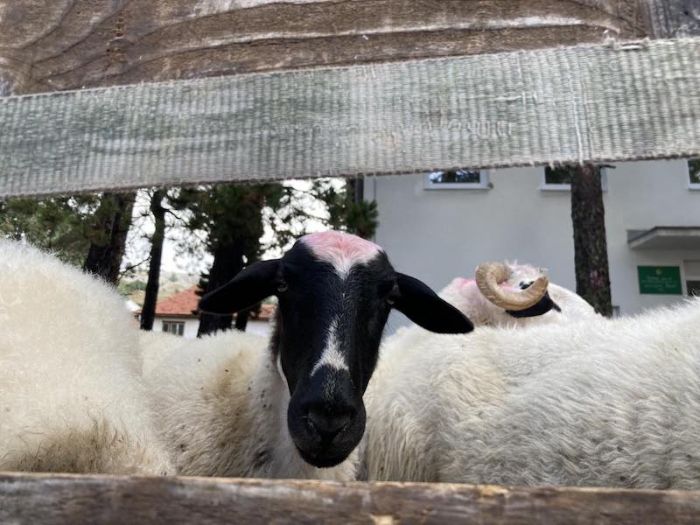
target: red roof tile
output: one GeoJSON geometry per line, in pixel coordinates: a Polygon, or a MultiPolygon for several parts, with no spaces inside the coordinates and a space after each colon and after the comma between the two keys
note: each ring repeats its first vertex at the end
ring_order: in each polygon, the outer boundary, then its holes
{"type": "Polygon", "coordinates": [[[192,312],[197,309],[200,298],[196,293],[198,289],[197,285],[172,295],[162,300],[158,301],[155,316],[163,316],[198,317],[192,312]]]}
{"type": "MultiPolygon", "coordinates": [[[[172,295],[162,300],[158,301],[155,315],[158,317],[188,317],[195,318],[199,316],[192,313],[197,309],[200,297],[196,292],[200,289],[196,286],[195,286],[172,295]]],[[[251,318],[255,320],[268,321],[273,318],[276,310],[276,304],[261,304],[259,313],[251,318]]]]}

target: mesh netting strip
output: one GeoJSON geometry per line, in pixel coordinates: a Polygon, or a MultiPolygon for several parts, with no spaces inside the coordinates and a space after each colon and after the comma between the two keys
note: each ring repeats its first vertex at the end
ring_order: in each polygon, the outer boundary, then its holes
{"type": "Polygon", "coordinates": [[[588,161],[613,161],[699,155],[700,151],[700,38],[690,38],[519,52],[337,68],[255,74],[0,98],[0,196],[58,193],[217,181],[259,181],[341,175],[404,173],[456,167],[488,167],[588,161]]]}

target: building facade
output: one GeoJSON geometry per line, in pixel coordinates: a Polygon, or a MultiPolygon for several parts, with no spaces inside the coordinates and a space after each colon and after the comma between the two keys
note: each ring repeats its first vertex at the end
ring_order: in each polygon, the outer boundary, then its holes
{"type": "MultiPolygon", "coordinates": [[[[156,308],[153,330],[169,333],[189,339],[193,339],[197,337],[200,322],[197,310],[200,297],[197,292],[197,287],[192,287],[158,301],[156,308]]],[[[246,328],[247,332],[267,337],[271,334],[270,322],[274,316],[275,306],[271,304],[263,304],[255,315],[249,320],[246,328]]]]}
{"type": "MultiPolygon", "coordinates": [[[[375,240],[384,247],[398,270],[417,276],[438,290],[456,276],[472,277],[476,265],[484,261],[510,259],[545,267],[552,281],[575,290],[574,250],[569,186],[557,170],[540,167],[527,167],[443,174],[368,177],[364,183],[365,199],[377,201],[380,221],[375,240]]],[[[618,163],[604,170],[603,180],[606,228],[613,304],[617,313],[624,315],[638,313],[647,308],[673,303],[694,292],[700,292],[700,161],[674,160],[618,163]]],[[[407,322],[398,317],[391,320],[391,327],[407,322]]]]}

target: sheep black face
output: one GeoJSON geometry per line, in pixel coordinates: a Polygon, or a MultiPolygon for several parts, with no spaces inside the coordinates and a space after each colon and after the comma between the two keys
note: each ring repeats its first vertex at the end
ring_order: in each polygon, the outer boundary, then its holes
{"type": "Polygon", "coordinates": [[[428,330],[441,333],[465,333],[474,329],[470,321],[421,282],[394,270],[384,252],[375,244],[342,232],[326,232],[304,236],[280,259],[253,264],[226,285],[204,297],[199,305],[203,311],[228,313],[250,306],[271,295],[277,295],[279,302],[275,331],[271,344],[274,359],[286,379],[291,397],[287,413],[287,422],[290,434],[302,458],[316,467],[332,467],[344,461],[361,440],[365,426],[365,411],[362,397],[376,365],[381,336],[390,311],[394,307],[428,330]]]}

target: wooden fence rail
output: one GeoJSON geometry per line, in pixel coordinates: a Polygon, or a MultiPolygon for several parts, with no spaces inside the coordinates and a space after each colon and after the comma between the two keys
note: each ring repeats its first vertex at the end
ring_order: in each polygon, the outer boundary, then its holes
{"type": "Polygon", "coordinates": [[[144,523],[196,523],[202,525],[213,523],[368,523],[385,525],[411,523],[469,523],[510,525],[530,523],[563,524],[697,524],[700,519],[700,492],[569,488],[513,488],[448,484],[386,483],[347,483],[197,478],[142,478],[8,473],[0,476],[0,522],[41,524],[56,523],[122,523],[133,525],[144,523]]]}

